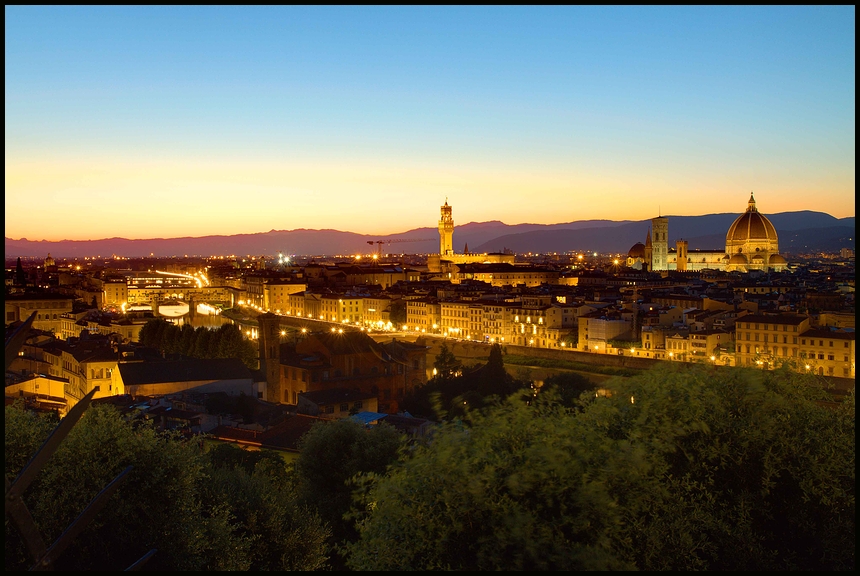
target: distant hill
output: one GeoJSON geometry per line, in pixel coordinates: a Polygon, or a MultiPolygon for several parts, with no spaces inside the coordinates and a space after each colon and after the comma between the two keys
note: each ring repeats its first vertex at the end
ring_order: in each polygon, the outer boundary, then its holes
{"type": "MultiPolygon", "coordinates": [[[[110,256],[114,254],[131,257],[145,256],[222,255],[274,255],[280,252],[299,255],[342,255],[371,252],[369,242],[384,241],[383,253],[436,253],[440,247],[436,227],[423,227],[383,237],[332,230],[272,230],[264,233],[224,236],[142,239],[113,238],[87,241],[35,241],[5,238],[5,257],[42,257],[49,253],[56,257],[110,256]]],[[[454,250],[461,254],[467,244],[471,252],[500,252],[506,249],[519,253],[539,253],[581,250],[625,253],[635,242],[644,242],[651,220],[633,221],[584,220],[550,225],[534,224],[508,225],[498,221],[476,222],[456,226],[454,234],[454,250]]],[[[802,211],[767,215],[779,233],[781,251],[835,251],[843,247],[854,248],[855,217],[837,219],[822,212],[802,211]]],[[[690,249],[723,249],[728,228],[739,214],[724,213],[699,216],[669,216],[670,247],[679,238],[688,240],[690,249]]]]}
{"type": "MultiPolygon", "coordinates": [[[[491,252],[500,250],[503,246],[518,253],[536,253],[574,251],[589,251],[625,253],[637,242],[644,243],[651,223],[649,219],[637,222],[622,223],[614,226],[575,230],[563,229],[547,229],[516,233],[500,236],[473,248],[477,252],[491,252]]],[[[781,252],[802,251],[835,251],[843,247],[854,248],[854,217],[839,219],[821,212],[803,211],[767,215],[776,228],[779,235],[781,252]]],[[[726,233],[739,214],[735,213],[698,216],[667,216],[669,223],[669,244],[672,248],[676,240],[683,239],[688,241],[690,249],[724,250],[726,233]]]]}

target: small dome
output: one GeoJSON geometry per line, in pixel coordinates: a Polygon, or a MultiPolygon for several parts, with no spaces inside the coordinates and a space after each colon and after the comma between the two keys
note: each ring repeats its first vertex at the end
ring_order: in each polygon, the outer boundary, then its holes
{"type": "Polygon", "coordinates": [[[787,264],[787,260],[782,256],[778,254],[774,254],[770,256],[769,263],[771,265],[782,265],[787,264]]]}
{"type": "Polygon", "coordinates": [[[736,265],[747,265],[748,263],[746,257],[742,254],[735,254],[729,259],[729,264],[736,265]]]}
{"type": "Polygon", "coordinates": [[[746,212],[738,217],[730,227],[727,234],[726,239],[727,244],[731,243],[744,242],[751,240],[764,240],[777,242],[778,238],[775,228],[767,217],[758,212],[755,205],[754,197],[751,195],[746,212]]]}
{"type": "Polygon", "coordinates": [[[632,246],[628,252],[628,258],[645,258],[645,246],[640,242],[638,242],[632,246]]]}

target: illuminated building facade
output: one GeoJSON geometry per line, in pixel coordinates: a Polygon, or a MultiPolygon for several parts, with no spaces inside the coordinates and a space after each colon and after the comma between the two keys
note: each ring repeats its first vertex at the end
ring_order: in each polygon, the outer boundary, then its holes
{"type": "Polygon", "coordinates": [[[785,269],[788,263],[779,253],[777,232],[769,219],[757,210],[754,198],[751,194],[746,211],[734,221],[727,232],[725,250],[689,250],[687,240],[677,240],[674,249],[668,249],[668,218],[662,216],[652,219],[645,244],[637,243],[628,252],[627,263],[630,267],[655,271],[693,271],[710,270],[746,272],[755,270],[764,271],[771,270],[779,272],[785,269]]]}
{"type": "Polygon", "coordinates": [[[427,261],[428,270],[433,273],[442,273],[448,271],[451,264],[499,263],[506,263],[513,264],[515,260],[514,254],[485,253],[475,254],[455,254],[453,248],[453,240],[454,224],[452,212],[452,207],[446,201],[440,210],[441,214],[438,226],[440,237],[440,253],[436,255],[429,255],[427,261]]]}

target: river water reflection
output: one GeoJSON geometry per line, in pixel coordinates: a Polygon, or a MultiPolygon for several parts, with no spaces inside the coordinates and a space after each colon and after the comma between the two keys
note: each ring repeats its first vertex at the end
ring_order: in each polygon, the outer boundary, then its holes
{"type": "Polygon", "coordinates": [[[179,326],[189,325],[196,329],[196,328],[203,327],[211,329],[216,329],[225,324],[229,324],[236,323],[231,319],[223,315],[211,315],[195,314],[190,320],[188,315],[183,316],[176,319],[176,324],[179,326]]]}

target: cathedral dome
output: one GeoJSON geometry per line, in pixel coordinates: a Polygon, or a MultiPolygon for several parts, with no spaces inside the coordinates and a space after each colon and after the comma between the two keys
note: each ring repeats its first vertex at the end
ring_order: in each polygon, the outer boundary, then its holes
{"type": "Polygon", "coordinates": [[[729,263],[731,265],[747,265],[748,263],[747,258],[742,254],[735,254],[730,258],[729,263]]]}
{"type": "Polygon", "coordinates": [[[638,242],[632,246],[628,252],[628,258],[645,258],[645,246],[640,242],[638,242]]]}
{"type": "Polygon", "coordinates": [[[769,263],[771,266],[778,265],[786,265],[787,261],[784,257],[778,254],[770,255],[769,263]]]}
{"type": "Polygon", "coordinates": [[[752,193],[745,213],[739,216],[729,228],[726,238],[727,245],[733,245],[746,242],[751,240],[758,241],[778,242],[776,230],[769,219],[757,211],[752,193]]]}

